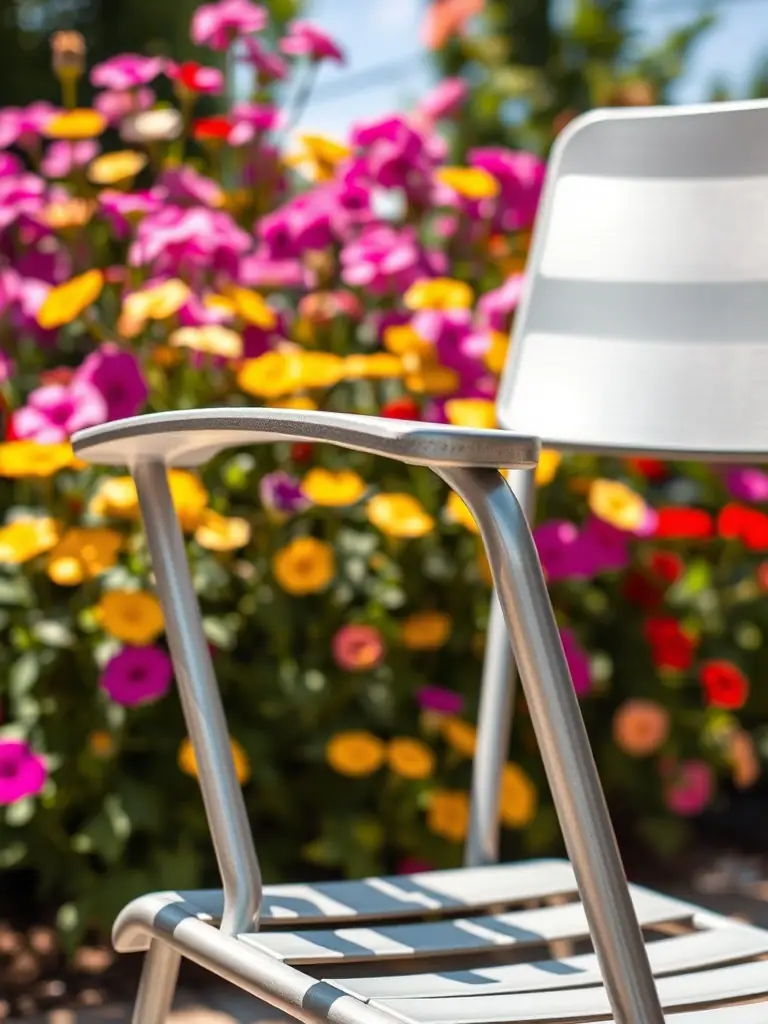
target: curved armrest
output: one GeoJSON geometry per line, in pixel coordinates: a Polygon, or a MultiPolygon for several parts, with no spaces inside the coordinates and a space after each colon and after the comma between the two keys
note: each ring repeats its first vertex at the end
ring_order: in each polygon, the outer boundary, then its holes
{"type": "Polygon", "coordinates": [[[538,439],[499,430],[473,429],[348,414],[261,408],[220,408],[157,413],[117,421],[75,433],[72,442],[75,453],[88,462],[107,465],[134,465],[138,463],[159,461],[169,466],[196,467],[226,448],[280,441],[328,442],[342,447],[390,457],[406,463],[436,467],[534,468],[538,460],[540,445],[538,439]]]}

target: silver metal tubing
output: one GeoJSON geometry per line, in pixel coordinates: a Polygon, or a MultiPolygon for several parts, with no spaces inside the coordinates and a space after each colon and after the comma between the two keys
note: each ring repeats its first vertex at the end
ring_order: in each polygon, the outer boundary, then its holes
{"type": "Polygon", "coordinates": [[[171,497],[165,467],[159,461],[135,464],[133,470],[156,580],[157,591],[164,611],[166,631],[186,725],[196,758],[201,790],[224,891],[224,910],[220,929],[228,934],[250,931],[257,927],[261,895],[261,874],[241,790],[236,775],[224,712],[189,570],[183,538],[171,497]]]}
{"type": "Polygon", "coordinates": [[[181,960],[181,954],[160,940],[154,938],[145,956],[139,988],[132,1016],[132,1024],[165,1024],[170,1013],[176,988],[181,960]]]}
{"type": "MultiPolygon", "coordinates": [[[[464,864],[473,867],[498,862],[500,838],[499,809],[501,773],[509,748],[513,722],[517,672],[504,615],[494,587],[491,600],[479,704],[476,753],[473,761],[469,828],[465,848],[464,864]]],[[[508,479],[530,523],[535,499],[535,479],[533,471],[511,470],[508,479]]]]}
{"type": "Polygon", "coordinates": [[[570,859],[573,865],[616,1024],[663,1024],[664,1019],[604,796],[530,529],[516,497],[498,472],[486,469],[440,469],[440,475],[466,502],[480,528],[513,645],[526,698],[570,859]]]}

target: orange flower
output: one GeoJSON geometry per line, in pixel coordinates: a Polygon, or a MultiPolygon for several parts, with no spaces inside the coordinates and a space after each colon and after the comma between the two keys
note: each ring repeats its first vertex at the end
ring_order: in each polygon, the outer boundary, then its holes
{"type": "Polygon", "coordinates": [[[384,743],[370,732],[363,730],[352,730],[336,734],[326,745],[326,759],[331,768],[340,774],[352,777],[362,777],[375,773],[385,761],[386,751],[384,743]]]}
{"type": "Polygon", "coordinates": [[[469,823],[469,800],[466,792],[455,790],[436,790],[430,796],[427,813],[427,824],[431,831],[437,835],[454,842],[460,842],[466,837],[469,823]]]}
{"type": "Polygon", "coordinates": [[[443,718],[440,726],[443,738],[448,746],[461,756],[469,758],[473,757],[475,753],[477,740],[477,730],[473,725],[453,716],[447,716],[443,718]]]}
{"type": "MultiPolygon", "coordinates": [[[[245,784],[251,777],[251,766],[247,754],[241,745],[234,739],[230,737],[230,745],[236,776],[241,785],[245,784]]],[[[194,750],[189,739],[185,738],[180,745],[177,757],[178,765],[182,772],[194,778],[199,779],[199,772],[194,750]]]]}
{"type": "Polygon", "coordinates": [[[401,624],[401,639],[404,647],[410,650],[433,650],[438,649],[444,645],[450,634],[452,623],[450,616],[436,611],[422,611],[411,615],[401,624]]]}
{"type": "Polygon", "coordinates": [[[428,50],[441,50],[451,39],[463,31],[468,21],[484,10],[485,0],[431,0],[422,29],[422,41],[428,50]]]}
{"type": "Polygon", "coordinates": [[[668,736],[670,724],[668,712],[660,705],[650,700],[637,698],[628,700],[616,711],[613,720],[613,736],[617,746],[627,754],[634,757],[643,757],[655,753],[663,744],[668,736]]]}
{"type": "Polygon", "coordinates": [[[507,828],[523,828],[529,824],[535,816],[537,805],[537,793],[534,785],[522,768],[512,763],[508,763],[503,766],[500,790],[500,803],[499,808],[501,821],[507,828]]]}
{"type": "Polygon", "coordinates": [[[434,769],[435,761],[434,753],[420,740],[404,737],[392,739],[387,749],[387,760],[390,768],[396,775],[411,780],[422,780],[430,777],[434,769]]]}

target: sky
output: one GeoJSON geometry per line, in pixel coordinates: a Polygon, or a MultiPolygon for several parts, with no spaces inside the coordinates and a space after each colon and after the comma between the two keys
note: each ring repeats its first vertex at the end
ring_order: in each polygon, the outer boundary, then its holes
{"type": "MultiPolygon", "coordinates": [[[[353,121],[375,117],[410,104],[428,89],[432,76],[428,58],[420,48],[419,31],[426,0],[309,0],[306,15],[331,33],[342,45],[349,59],[343,68],[324,67],[298,130],[317,132],[341,139],[353,121]],[[395,65],[391,71],[378,72],[370,83],[345,85],[345,78],[391,62],[395,65]]],[[[738,94],[745,92],[752,70],[768,52],[768,0],[713,0],[718,14],[717,24],[698,42],[673,98],[677,102],[696,102],[705,99],[715,77],[726,82],[738,94]]],[[[670,31],[690,23],[702,6],[702,0],[636,0],[631,22],[641,44],[650,46],[663,40],[670,31]]],[[[561,0],[565,7],[571,0],[561,0]]]]}

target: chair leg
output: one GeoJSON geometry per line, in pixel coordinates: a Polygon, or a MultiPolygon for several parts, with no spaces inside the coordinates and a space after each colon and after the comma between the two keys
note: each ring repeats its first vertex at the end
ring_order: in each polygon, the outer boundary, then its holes
{"type": "Polygon", "coordinates": [[[490,469],[440,469],[440,474],[460,494],[472,512],[483,537],[520,672],[520,676],[565,841],[575,874],[616,1024],[663,1024],[664,1019],[642,936],[630,895],[616,840],[533,539],[517,499],[500,474],[490,469]]]}
{"type": "Polygon", "coordinates": [[[175,993],[181,960],[181,955],[158,939],[153,939],[144,960],[140,982],[132,1017],[132,1024],[165,1024],[170,1014],[175,993]]]}

